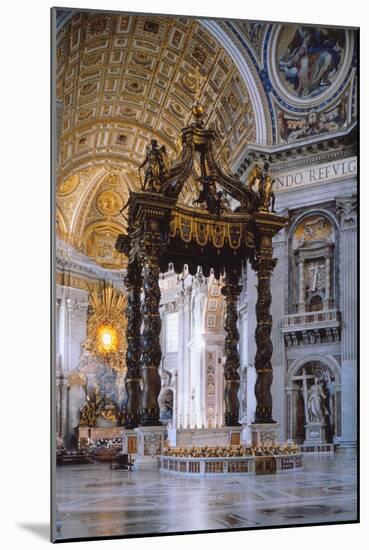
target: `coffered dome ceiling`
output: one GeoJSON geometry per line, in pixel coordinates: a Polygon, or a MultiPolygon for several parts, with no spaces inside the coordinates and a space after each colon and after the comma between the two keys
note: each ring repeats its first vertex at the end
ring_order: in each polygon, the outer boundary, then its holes
{"type": "MultiPolygon", "coordinates": [[[[247,86],[236,65],[224,48],[202,23],[193,19],[82,13],[77,12],[59,32],[57,38],[57,96],[59,112],[59,154],[57,174],[57,218],[59,234],[70,240],[76,247],[106,267],[121,267],[121,258],[114,253],[115,236],[124,230],[124,220],[119,211],[128,198],[128,189],[139,189],[138,167],[145,157],[146,147],[153,137],[165,145],[169,156],[174,158],[180,150],[180,130],[190,122],[196,87],[195,73],[197,66],[200,71],[201,101],[207,114],[206,125],[213,127],[218,133],[218,158],[228,172],[232,163],[246,143],[255,141],[255,117],[247,86]]],[[[194,179],[189,181],[181,197],[182,202],[191,203],[196,194],[196,184],[194,179]]]]}
{"type": "MultiPolygon", "coordinates": [[[[356,75],[357,47],[353,31],[323,28],[313,29],[292,24],[272,24],[264,22],[196,20],[192,18],[63,11],[61,27],[57,35],[56,89],[58,121],[57,218],[59,235],[104,267],[117,268],[122,266],[122,257],[114,252],[115,236],[124,231],[125,221],[119,210],[127,202],[129,189],[140,189],[138,168],[144,159],[149,141],[155,137],[173,159],[180,153],[180,130],[191,122],[191,111],[198,81],[201,101],[206,113],[205,124],[216,131],[218,159],[227,173],[236,170],[248,143],[275,145],[307,139],[315,135],[349,131],[357,117],[357,80],[356,75]],[[294,66],[288,55],[290,44],[310,32],[321,35],[320,57],[305,58],[324,68],[314,80],[294,66]],[[195,81],[197,67],[201,77],[195,81]]],[[[184,187],[180,200],[190,205],[197,194],[195,176],[184,187]]]]}

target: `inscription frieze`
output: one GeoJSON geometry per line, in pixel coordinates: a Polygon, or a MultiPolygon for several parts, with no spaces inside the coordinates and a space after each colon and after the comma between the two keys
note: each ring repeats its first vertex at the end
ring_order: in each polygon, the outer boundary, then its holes
{"type": "Polygon", "coordinates": [[[350,157],[346,159],[328,162],[317,166],[311,166],[303,169],[290,171],[276,175],[275,176],[274,190],[277,192],[283,192],[300,187],[322,183],[326,181],[330,181],[349,178],[357,175],[357,157],[350,157]]]}

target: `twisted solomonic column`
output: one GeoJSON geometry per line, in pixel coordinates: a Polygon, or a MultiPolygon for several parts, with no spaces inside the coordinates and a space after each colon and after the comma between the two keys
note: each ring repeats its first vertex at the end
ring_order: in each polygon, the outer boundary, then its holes
{"type": "Polygon", "coordinates": [[[128,264],[127,273],[124,281],[127,289],[128,304],[127,307],[127,322],[126,335],[127,341],[126,362],[127,370],[125,383],[128,399],[127,399],[125,416],[123,421],[125,428],[130,429],[137,427],[140,419],[140,399],[141,395],[140,384],[141,374],[140,376],[141,337],[140,333],[141,327],[141,306],[140,301],[142,281],[141,267],[137,260],[128,264]]]}
{"type": "Polygon", "coordinates": [[[237,325],[238,317],[237,308],[240,294],[242,287],[239,283],[239,279],[240,275],[237,269],[226,271],[225,283],[222,289],[222,293],[225,297],[226,301],[226,318],[224,327],[226,332],[225,343],[225,353],[226,359],[224,367],[225,389],[224,393],[225,405],[225,426],[239,426],[239,405],[238,394],[240,383],[239,369],[240,365],[240,358],[238,349],[239,333],[237,325]]]}
{"type": "Polygon", "coordinates": [[[142,378],[143,386],[141,402],[141,426],[161,426],[158,399],[161,387],[161,379],[158,371],[161,359],[160,333],[161,327],[161,320],[159,310],[160,299],[161,295],[159,285],[159,267],[160,245],[153,243],[145,246],[144,258],[143,281],[144,296],[142,307],[143,322],[144,326],[141,339],[142,347],[142,378]]]}
{"type": "Polygon", "coordinates": [[[276,260],[269,257],[257,256],[252,262],[252,267],[255,271],[258,279],[257,290],[256,317],[257,324],[255,332],[256,347],[255,366],[257,376],[255,386],[256,406],[255,423],[274,423],[272,416],[272,402],[271,387],[273,379],[273,374],[271,362],[273,347],[270,336],[272,327],[272,317],[270,313],[270,308],[272,299],[271,292],[271,278],[273,270],[276,264],[276,260]]]}

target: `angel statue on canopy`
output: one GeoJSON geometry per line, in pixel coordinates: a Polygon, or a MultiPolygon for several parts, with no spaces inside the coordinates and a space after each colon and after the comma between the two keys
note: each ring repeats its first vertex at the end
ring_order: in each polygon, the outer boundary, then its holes
{"type": "Polygon", "coordinates": [[[143,191],[147,191],[155,193],[160,193],[162,190],[162,185],[168,168],[169,160],[165,145],[159,146],[156,139],[151,139],[151,146],[147,146],[146,156],[145,159],[139,167],[139,171],[141,183],[141,187],[143,191]],[[140,170],[145,167],[147,166],[145,173],[143,182],[142,183],[140,170]]]}

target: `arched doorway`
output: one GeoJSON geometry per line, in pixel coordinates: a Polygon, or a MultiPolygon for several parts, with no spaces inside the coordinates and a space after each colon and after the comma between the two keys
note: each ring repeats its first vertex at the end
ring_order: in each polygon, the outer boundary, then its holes
{"type": "Polygon", "coordinates": [[[317,440],[318,443],[334,443],[338,441],[341,435],[341,387],[339,365],[333,357],[315,356],[302,360],[295,361],[289,371],[286,390],[286,416],[287,438],[295,441],[300,444],[310,441],[308,431],[311,427],[322,428],[317,440]]]}

